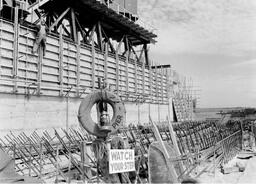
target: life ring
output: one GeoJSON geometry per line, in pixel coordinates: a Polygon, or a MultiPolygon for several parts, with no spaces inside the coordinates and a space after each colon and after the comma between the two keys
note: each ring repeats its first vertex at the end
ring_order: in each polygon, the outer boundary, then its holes
{"type": "Polygon", "coordinates": [[[101,101],[105,102],[111,105],[111,106],[113,110],[113,116],[110,122],[111,126],[111,133],[115,133],[123,122],[124,121],[125,109],[123,104],[118,96],[112,93],[108,92],[104,90],[100,90],[89,94],[84,98],[80,105],[78,115],[78,119],[81,126],[91,134],[92,134],[98,137],[106,137],[107,133],[101,130],[98,124],[92,120],[91,114],[91,110],[94,104],[96,104],[101,101]]]}

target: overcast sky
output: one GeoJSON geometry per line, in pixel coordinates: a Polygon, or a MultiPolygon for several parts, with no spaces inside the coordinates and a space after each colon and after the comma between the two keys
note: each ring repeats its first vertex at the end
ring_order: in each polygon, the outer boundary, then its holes
{"type": "Polygon", "coordinates": [[[193,79],[195,86],[200,86],[200,101],[199,106],[204,107],[220,107],[247,106],[256,107],[256,0],[158,0],[138,0],[139,4],[139,15],[145,20],[147,20],[158,29],[158,33],[157,44],[150,46],[150,57],[156,62],[165,64],[168,63],[178,72],[193,79]]]}

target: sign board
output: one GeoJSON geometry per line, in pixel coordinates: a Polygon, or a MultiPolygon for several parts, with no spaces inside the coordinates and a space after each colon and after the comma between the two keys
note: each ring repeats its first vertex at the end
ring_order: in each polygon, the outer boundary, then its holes
{"type": "Polygon", "coordinates": [[[110,149],[109,154],[109,172],[110,174],[126,172],[135,171],[135,161],[134,150],[130,149],[110,149]]]}

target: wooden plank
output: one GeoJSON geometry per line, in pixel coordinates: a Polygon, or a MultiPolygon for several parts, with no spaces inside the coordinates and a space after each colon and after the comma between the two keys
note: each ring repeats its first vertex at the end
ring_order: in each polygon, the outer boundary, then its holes
{"type": "Polygon", "coordinates": [[[96,73],[95,68],[95,51],[94,36],[94,29],[91,31],[93,31],[91,35],[91,41],[92,39],[91,48],[91,52],[92,58],[91,56],[92,62],[92,88],[94,91],[95,87],[95,71],[96,73]]]}
{"type": "Polygon", "coordinates": [[[142,65],[142,94],[145,95],[145,62],[143,62],[142,65]]]}
{"type": "MultiPolygon", "coordinates": [[[[152,68],[151,67],[152,63],[150,61],[149,66],[149,83],[150,91],[150,95],[151,97],[153,93],[152,92],[152,80],[153,82],[152,77],[152,68]]],[[[151,103],[153,101],[152,97],[151,99],[151,103]]]]}
{"type": "Polygon", "coordinates": [[[79,93],[80,85],[80,56],[81,58],[80,54],[81,56],[80,52],[81,44],[80,42],[81,38],[79,33],[78,36],[78,41],[76,46],[77,50],[76,61],[77,65],[76,69],[77,67],[76,76],[76,81],[77,81],[76,86],[76,90],[77,92],[76,91],[78,98],[80,95],[80,91],[79,93]]]}
{"type": "Polygon", "coordinates": [[[164,96],[164,92],[163,79],[163,69],[161,66],[161,93],[162,101],[163,103],[164,96]]]}
{"type": "Polygon", "coordinates": [[[76,23],[75,18],[75,14],[74,9],[71,9],[71,15],[72,27],[72,31],[73,35],[72,35],[75,42],[77,43],[78,38],[77,35],[77,30],[76,25],[75,21],[76,23]]]}
{"type": "Polygon", "coordinates": [[[106,82],[108,82],[108,53],[109,45],[107,41],[105,44],[104,60],[104,77],[106,82]]]}
{"type": "Polygon", "coordinates": [[[60,96],[63,96],[63,31],[62,27],[60,27],[59,42],[59,76],[60,92],[60,96]]]}
{"type": "Polygon", "coordinates": [[[16,5],[14,13],[14,36],[13,49],[14,47],[13,54],[13,70],[14,86],[14,92],[15,94],[18,90],[17,86],[18,72],[18,46],[19,32],[18,15],[18,8],[16,5]]]}
{"type": "Polygon", "coordinates": [[[149,65],[149,61],[148,52],[147,44],[144,44],[144,48],[145,58],[145,64],[148,65],[149,65]]]}
{"type": "Polygon", "coordinates": [[[116,49],[116,58],[115,56],[116,60],[116,87],[117,93],[119,96],[120,88],[120,68],[119,61],[119,57],[118,52],[119,54],[119,47],[117,51],[116,49]]]}
{"type": "Polygon", "coordinates": [[[37,69],[38,67],[37,80],[38,85],[37,90],[37,94],[39,95],[41,94],[41,90],[42,74],[42,69],[43,53],[43,49],[40,45],[39,49],[38,64],[37,69]]]}
{"type": "Polygon", "coordinates": [[[130,92],[129,91],[129,82],[128,69],[128,65],[130,52],[128,48],[128,53],[127,51],[125,60],[126,68],[126,93],[130,92]]]}
{"type": "Polygon", "coordinates": [[[137,66],[138,68],[137,64],[138,64],[135,60],[134,66],[135,64],[135,92],[137,95],[138,91],[138,75],[137,66]]]}
{"type": "Polygon", "coordinates": [[[103,42],[102,31],[101,24],[99,21],[97,24],[97,29],[98,33],[97,31],[98,44],[101,51],[103,52],[104,48],[103,50],[103,45],[102,40],[103,42]]]}

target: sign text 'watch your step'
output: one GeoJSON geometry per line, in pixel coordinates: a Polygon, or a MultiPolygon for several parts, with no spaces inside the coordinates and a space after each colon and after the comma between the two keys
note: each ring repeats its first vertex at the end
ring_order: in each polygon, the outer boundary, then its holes
{"type": "Polygon", "coordinates": [[[110,149],[109,156],[109,172],[110,174],[126,172],[135,171],[135,161],[134,150],[130,149],[110,149]]]}

